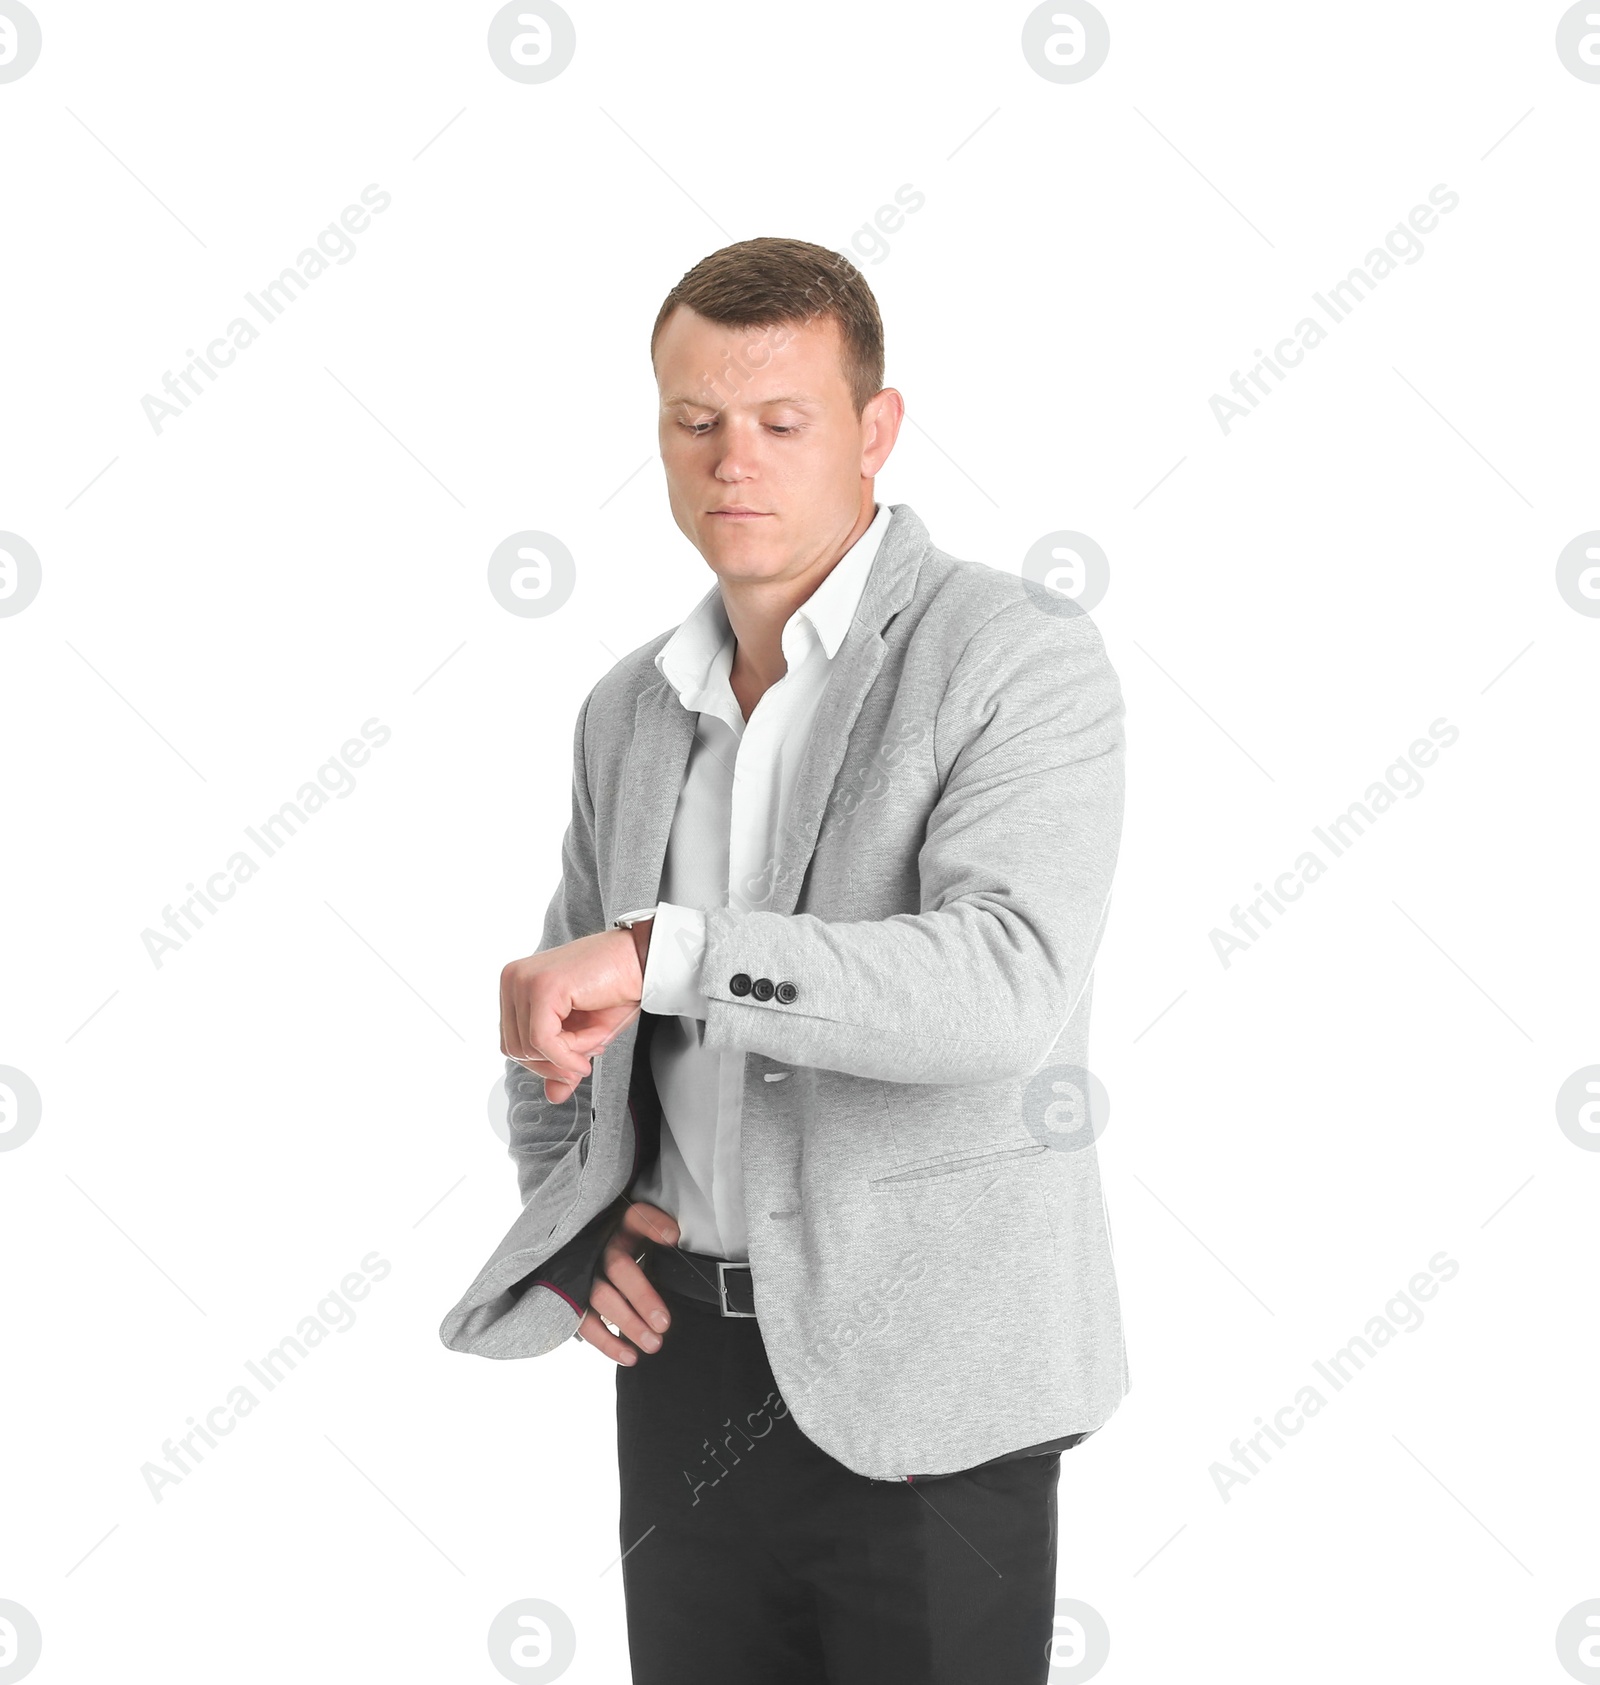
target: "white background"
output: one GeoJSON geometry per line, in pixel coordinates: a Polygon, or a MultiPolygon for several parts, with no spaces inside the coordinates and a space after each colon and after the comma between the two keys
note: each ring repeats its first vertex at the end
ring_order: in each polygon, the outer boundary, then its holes
{"type": "Polygon", "coordinates": [[[888,374],[909,416],[876,495],[914,508],[942,549],[1012,571],[1045,532],[1086,531],[1110,557],[1110,590],[1094,611],[1127,697],[1128,812],[1090,1043],[1114,1110],[1101,1145],[1133,1384],[1114,1420],[1062,1463],[1059,1587],[1109,1624],[1108,1680],[1560,1680],[1556,1623],[1600,1588],[1594,1553],[1594,1156],[1557,1129],[1555,1093],[1596,1051],[1595,621],[1557,594],[1556,555],[1599,521],[1594,173],[1600,94],[1556,56],[1557,5],[1104,6],[1112,51],[1086,82],[1048,82],[1022,56],[1023,7],[569,3],[578,52],[548,84],[509,80],[485,48],[491,5],[129,6],[37,0],[43,55],[0,93],[4,207],[0,524],[38,550],[43,588],[0,632],[5,807],[0,1056],[41,1090],[43,1123],[1,1162],[0,1585],[44,1630],[38,1680],[489,1680],[488,1623],[517,1598],[556,1602],[578,1629],[574,1683],[625,1679],[611,1364],[576,1344],[535,1362],[465,1361],[436,1330],[516,1214],[515,1173],[490,1125],[500,966],[535,947],[559,859],[576,707],[613,660],[680,620],[712,577],[669,520],[656,447],[648,332],[666,289],[729,240],[783,233],[842,249],[909,182],[926,200],[883,245],[855,248],[887,322],[888,374]],[[1461,203],[1258,409],[1224,435],[1208,403],[1443,182],[1461,203]],[[140,405],[373,182],[393,199],[336,265],[159,435],[140,405]],[[357,1313],[158,1503],[140,1473],[374,1250],[393,1266],[357,1313]],[[1210,937],[1442,717],[1460,739],[1249,951],[1223,967],[1210,937]],[[374,717],[393,735],[335,799],[158,968],[141,938],[374,717]],[[1211,1472],[1443,1249],[1460,1273],[1270,1464],[1223,1501],[1211,1472]],[[544,620],[508,615],[486,588],[492,548],[521,528],[556,533],[577,559],[572,600],[544,620]]]}

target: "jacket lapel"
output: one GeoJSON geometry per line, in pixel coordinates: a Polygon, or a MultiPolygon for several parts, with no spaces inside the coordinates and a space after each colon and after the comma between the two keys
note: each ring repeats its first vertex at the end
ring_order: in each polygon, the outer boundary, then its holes
{"type": "Polygon", "coordinates": [[[925,527],[907,504],[892,505],[893,514],[869,573],[851,627],[836,652],[803,755],[775,855],[773,888],[764,910],[788,916],[793,910],[856,718],[885,658],[883,631],[891,617],[911,599],[928,536],[925,527]]]}

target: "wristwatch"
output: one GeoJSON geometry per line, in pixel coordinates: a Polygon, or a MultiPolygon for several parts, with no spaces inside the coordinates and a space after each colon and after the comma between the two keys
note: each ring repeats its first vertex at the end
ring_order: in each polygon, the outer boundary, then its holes
{"type": "Polygon", "coordinates": [[[657,907],[653,905],[648,907],[632,910],[616,917],[611,921],[610,929],[631,929],[637,923],[652,919],[656,916],[657,907]]]}

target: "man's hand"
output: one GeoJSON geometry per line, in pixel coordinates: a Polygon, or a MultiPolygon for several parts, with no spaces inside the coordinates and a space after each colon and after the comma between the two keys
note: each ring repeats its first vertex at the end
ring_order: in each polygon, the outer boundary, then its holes
{"type": "Polygon", "coordinates": [[[666,1306],[637,1261],[647,1239],[675,1246],[680,1230],[674,1219],[660,1208],[644,1202],[632,1202],[606,1244],[591,1286],[589,1308],[584,1314],[577,1329],[581,1337],[618,1363],[630,1365],[638,1361],[639,1349],[657,1351],[671,1318],[666,1306]],[[610,1332],[605,1322],[613,1324],[626,1339],[610,1332]]]}
{"type": "Polygon", "coordinates": [[[642,921],[630,930],[605,931],[510,963],[501,971],[501,1052],[545,1079],[546,1098],[554,1104],[567,1100],[591,1069],[592,1055],[606,1045],[639,1011],[651,921],[642,921]]]}

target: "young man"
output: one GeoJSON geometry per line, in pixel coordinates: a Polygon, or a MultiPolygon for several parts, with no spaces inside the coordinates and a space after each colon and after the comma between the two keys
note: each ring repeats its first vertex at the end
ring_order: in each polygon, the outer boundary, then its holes
{"type": "Polygon", "coordinates": [[[1012,575],[939,552],[911,508],[874,501],[905,407],[883,380],[882,322],[864,278],[836,253],[768,237],[723,248],[691,269],[663,302],[652,340],[670,508],[716,578],[684,623],[621,660],[586,697],[576,722],[571,820],[539,950],[501,973],[502,1039],[523,1213],[440,1330],[448,1347],[494,1357],[539,1355],[574,1333],[615,1361],[624,1581],[634,1679],[639,1685],[1045,1681],[1053,1621],[1059,1455],[1109,1418],[1128,1386],[1120,1316],[1086,1094],[1091,977],[1121,835],[1123,699],[1096,628],[1074,604],[1012,575]]]}

